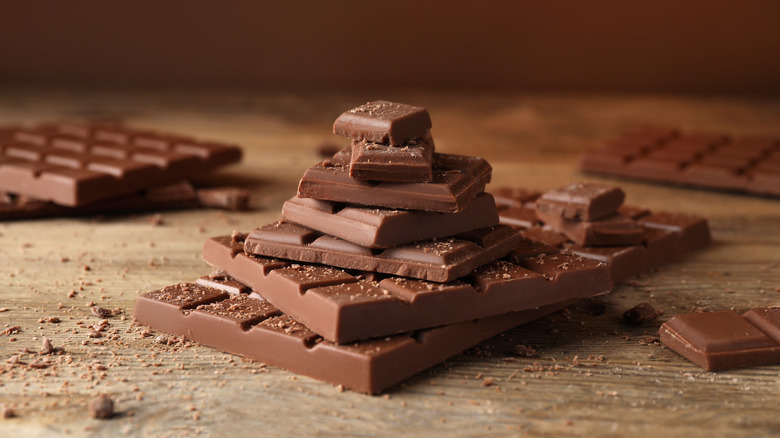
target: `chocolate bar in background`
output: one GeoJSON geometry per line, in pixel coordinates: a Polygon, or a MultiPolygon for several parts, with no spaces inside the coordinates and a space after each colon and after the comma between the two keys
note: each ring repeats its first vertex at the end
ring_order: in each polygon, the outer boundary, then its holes
{"type": "Polygon", "coordinates": [[[142,190],[199,175],[214,168],[239,161],[241,157],[241,149],[231,145],[198,141],[172,134],[132,129],[117,123],[107,124],[81,124],[43,125],[27,129],[15,128],[3,130],[0,136],[0,190],[62,205],[74,207],[138,192],[142,190]]]}
{"type": "Polygon", "coordinates": [[[520,235],[509,226],[501,225],[465,232],[453,237],[421,241],[385,249],[370,249],[293,223],[277,222],[254,229],[246,238],[244,249],[246,254],[280,258],[294,261],[322,264],[335,267],[396,275],[438,282],[449,282],[471,273],[474,269],[504,256],[511,251],[520,240],[520,235]]]}
{"type": "Polygon", "coordinates": [[[77,207],[68,207],[12,194],[0,193],[0,221],[6,221],[41,218],[80,216],[102,214],[138,213],[140,212],[198,208],[215,208],[233,211],[246,211],[249,207],[250,195],[246,189],[231,187],[196,188],[186,180],[178,183],[148,189],[132,195],[128,195],[77,207]]]}
{"type": "Polygon", "coordinates": [[[574,301],[559,302],[548,306],[421,330],[413,333],[396,335],[342,345],[329,342],[263,300],[252,298],[243,290],[238,294],[234,282],[221,287],[219,279],[207,279],[206,283],[182,283],[141,295],[136,302],[134,316],[141,324],[173,335],[182,336],[196,342],[360,392],[371,394],[378,393],[403,380],[508,329],[545,316],[569,305],[574,301]]]}
{"type": "Polygon", "coordinates": [[[780,363],[780,307],[753,308],[741,316],[737,313],[730,311],[684,314],[675,316],[661,326],[659,332],[661,341],[667,346],[697,365],[710,371],[715,371],[780,363]]]}
{"type": "Polygon", "coordinates": [[[299,183],[298,192],[299,197],[378,207],[441,212],[450,213],[463,211],[478,194],[483,192],[492,175],[492,169],[489,163],[480,157],[435,153],[433,160],[433,182],[427,183],[375,182],[358,180],[349,176],[349,154],[341,152],[311,167],[305,172],[299,183]]]}
{"type": "Polygon", "coordinates": [[[443,213],[414,210],[402,210],[356,206],[312,199],[294,197],[284,203],[282,211],[282,217],[284,221],[298,224],[348,241],[367,248],[390,248],[417,241],[447,237],[471,230],[490,227],[498,224],[498,215],[493,197],[487,193],[481,193],[475,197],[463,211],[456,213],[443,213]]]}
{"type": "MultiPolygon", "coordinates": [[[[206,262],[252,288],[276,306],[307,327],[330,341],[340,343],[403,332],[543,306],[607,293],[612,287],[607,267],[603,263],[571,254],[555,252],[541,254],[528,251],[522,254],[510,254],[507,258],[490,263],[455,281],[444,284],[364,272],[347,271],[325,266],[294,262],[246,254],[244,250],[244,235],[210,238],[204,245],[202,256],[206,262]]],[[[521,239],[516,248],[529,246],[521,239]]]]}
{"type": "Polygon", "coordinates": [[[371,142],[365,140],[353,141],[351,147],[351,157],[349,175],[354,178],[366,180],[404,182],[409,183],[419,183],[430,182],[433,176],[432,161],[435,145],[429,131],[421,137],[410,139],[397,146],[371,142]]]}
{"type": "Polygon", "coordinates": [[[599,150],[586,153],[581,159],[581,169],[587,172],[702,188],[724,190],[779,197],[780,193],[780,143],[778,139],[750,137],[732,139],[729,135],[714,133],[679,133],[675,130],[666,128],[646,128],[631,132],[608,142],[599,150]]]}
{"type": "Polygon", "coordinates": [[[333,133],[337,135],[347,137],[354,140],[391,145],[401,145],[408,140],[420,137],[427,133],[432,126],[429,114],[425,108],[380,100],[367,103],[342,113],[335,121],[333,127],[333,133]]]}

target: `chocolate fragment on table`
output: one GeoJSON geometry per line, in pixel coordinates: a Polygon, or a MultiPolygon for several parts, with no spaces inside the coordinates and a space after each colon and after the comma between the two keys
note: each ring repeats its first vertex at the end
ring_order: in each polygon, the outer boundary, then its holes
{"type": "Polygon", "coordinates": [[[453,237],[421,241],[385,249],[371,249],[295,224],[284,222],[277,222],[254,229],[245,240],[244,253],[303,262],[322,264],[335,267],[390,274],[438,282],[449,282],[471,273],[474,269],[504,256],[512,250],[520,240],[520,235],[510,227],[501,225],[465,232],[453,237]]]}
{"type": "Polygon", "coordinates": [[[487,193],[481,193],[474,198],[464,210],[456,213],[443,213],[414,210],[406,210],[366,207],[307,198],[294,197],[284,203],[282,214],[283,220],[317,230],[323,233],[369,248],[389,248],[422,240],[437,239],[476,229],[498,225],[498,215],[493,197],[487,193]]]}
{"type": "Polygon", "coordinates": [[[369,142],[393,145],[400,145],[408,140],[423,136],[432,126],[429,114],[425,108],[409,105],[379,100],[364,104],[343,113],[335,120],[332,133],[359,141],[365,140],[369,142]]]}
{"type": "Polygon", "coordinates": [[[435,153],[433,160],[433,180],[429,183],[374,182],[358,180],[349,176],[349,155],[341,151],[333,157],[311,167],[305,172],[299,183],[298,192],[299,197],[379,207],[442,212],[458,212],[464,210],[472,199],[484,191],[485,185],[491,180],[492,168],[484,158],[451,154],[435,153]]]}
{"type": "Polygon", "coordinates": [[[181,136],[133,129],[119,124],[78,125],[42,125],[35,128],[6,130],[0,139],[0,190],[66,206],[82,206],[98,201],[134,193],[141,190],[197,175],[223,165],[240,161],[241,149],[232,145],[198,141],[181,136]]]}
{"type": "Polygon", "coordinates": [[[751,309],[743,315],[730,311],[685,314],[675,316],[661,326],[659,332],[661,341],[670,348],[701,367],[711,371],[715,371],[780,363],[780,307],[751,309]]]}
{"type": "Polygon", "coordinates": [[[727,135],[716,133],[684,133],[680,135],[670,135],[671,129],[658,128],[635,131],[607,142],[602,149],[586,153],[581,159],[581,167],[583,171],[622,177],[701,188],[732,191],[771,196],[780,196],[780,139],[748,137],[734,139],[727,135]]]}
{"type": "Polygon", "coordinates": [[[649,302],[643,302],[624,312],[622,316],[624,321],[628,324],[636,326],[639,326],[643,324],[657,319],[659,313],[649,302]]]}
{"type": "Polygon", "coordinates": [[[432,162],[435,146],[429,131],[423,136],[407,140],[402,145],[392,145],[370,142],[365,140],[353,141],[351,147],[351,159],[349,173],[351,177],[364,180],[389,181],[413,183],[431,182],[433,175],[432,162]]]}
{"type": "Polygon", "coordinates": [[[601,219],[613,214],[622,204],[625,198],[624,192],[617,187],[585,182],[576,182],[560,188],[546,192],[539,197],[536,202],[536,208],[537,214],[543,214],[548,217],[556,215],[562,218],[571,220],[590,221],[601,219]]]}
{"type": "Polygon", "coordinates": [[[210,287],[189,283],[173,285],[154,292],[141,295],[136,301],[134,317],[143,325],[232,353],[364,393],[377,393],[419,372],[508,329],[542,317],[561,309],[574,302],[562,300],[547,306],[485,318],[456,323],[405,334],[400,334],[342,345],[331,343],[277,309],[267,301],[251,298],[246,293],[236,294],[222,291],[217,281],[210,287]]]}
{"type": "Polygon", "coordinates": [[[244,235],[210,238],[204,245],[202,255],[205,261],[252,288],[293,318],[328,340],[341,343],[413,330],[552,304],[571,299],[579,299],[607,293],[612,286],[606,265],[597,261],[557,251],[544,252],[529,250],[522,254],[510,254],[505,259],[492,262],[453,282],[439,283],[358,271],[348,271],[325,266],[294,262],[244,253],[244,235]]]}
{"type": "Polygon", "coordinates": [[[544,213],[536,211],[536,217],[544,224],[565,235],[572,241],[578,245],[591,246],[609,246],[632,245],[641,243],[643,236],[643,227],[635,221],[618,213],[614,213],[598,220],[590,221],[584,221],[567,219],[555,214],[544,213]]]}

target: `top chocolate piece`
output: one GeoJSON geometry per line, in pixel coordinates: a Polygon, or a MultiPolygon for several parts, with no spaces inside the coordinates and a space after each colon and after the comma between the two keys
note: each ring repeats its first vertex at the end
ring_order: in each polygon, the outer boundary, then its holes
{"type": "Polygon", "coordinates": [[[358,141],[365,140],[370,142],[394,145],[401,145],[406,141],[424,135],[432,126],[429,114],[425,108],[379,100],[367,103],[347,111],[340,115],[336,120],[333,127],[334,134],[350,138],[358,141]]]}
{"type": "Polygon", "coordinates": [[[545,193],[537,200],[536,209],[540,212],[551,215],[558,215],[566,219],[588,221],[597,220],[608,216],[615,212],[622,204],[625,198],[624,192],[617,187],[585,182],[577,182],[545,193]]]}

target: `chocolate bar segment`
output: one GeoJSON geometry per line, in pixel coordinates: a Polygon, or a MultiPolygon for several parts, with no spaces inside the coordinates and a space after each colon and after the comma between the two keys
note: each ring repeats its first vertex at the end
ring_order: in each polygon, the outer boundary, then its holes
{"type": "Polygon", "coordinates": [[[778,331],[780,324],[780,308],[757,308],[749,311],[742,316],[732,311],[697,313],[678,315],[662,325],[659,331],[661,341],[670,348],[705,369],[713,371],[780,363],[780,339],[778,331]]]}
{"type": "Polygon", "coordinates": [[[541,195],[536,203],[537,213],[549,216],[558,216],[565,219],[587,221],[597,220],[613,214],[622,204],[625,198],[625,194],[620,188],[616,187],[584,182],[576,182],[558,189],[549,191],[541,195]]]}
{"type": "Polygon", "coordinates": [[[433,175],[432,160],[435,147],[431,134],[427,132],[424,136],[408,140],[400,145],[389,145],[371,142],[364,140],[352,142],[349,175],[354,178],[365,180],[390,181],[412,183],[431,182],[433,175]]]}
{"type": "Polygon", "coordinates": [[[359,141],[365,140],[374,143],[381,143],[391,145],[400,145],[408,140],[423,136],[432,126],[429,114],[425,108],[380,100],[367,103],[347,111],[340,115],[334,123],[333,130],[334,134],[350,138],[359,141]]]}
{"type": "Polygon", "coordinates": [[[581,159],[581,169],[590,172],[694,187],[741,192],[780,197],[780,140],[768,138],[742,138],[732,139],[729,135],[714,133],[684,133],[680,135],[659,135],[661,131],[674,131],[669,129],[658,128],[655,133],[653,129],[639,130],[607,142],[602,149],[586,153],[581,159]]]}
{"type": "MultiPolygon", "coordinates": [[[[328,342],[263,300],[250,298],[246,295],[230,295],[217,288],[209,288],[212,294],[222,299],[191,309],[166,299],[167,295],[153,292],[142,295],[136,301],[134,316],[141,324],[225,351],[305,375],[363,393],[377,393],[484,340],[518,325],[540,318],[563,308],[572,302],[560,302],[549,306],[422,330],[412,334],[402,334],[343,345],[328,342]]],[[[162,289],[175,289],[178,296],[186,295],[185,290],[203,290],[207,288],[194,284],[183,284],[162,289]]]]}
{"type": "MultiPolygon", "coordinates": [[[[252,288],[293,318],[330,341],[342,343],[500,314],[510,311],[530,309],[571,299],[583,298],[605,293],[612,288],[606,265],[596,261],[560,252],[545,254],[546,260],[528,260],[540,256],[537,251],[490,263],[455,281],[439,283],[350,271],[247,254],[243,250],[243,235],[211,238],[205,243],[202,254],[205,261],[252,288]]],[[[299,241],[309,237],[301,236],[299,241]]]]}
{"type": "Polygon", "coordinates": [[[284,222],[277,222],[254,229],[245,240],[245,253],[358,270],[384,273],[439,282],[448,282],[468,274],[476,268],[506,255],[520,240],[519,234],[510,227],[499,225],[448,238],[422,241],[381,250],[374,250],[295,224],[284,222]]]}
{"type": "Polygon", "coordinates": [[[349,177],[349,154],[339,153],[333,157],[311,167],[304,173],[298,188],[299,197],[379,207],[442,212],[458,212],[464,210],[475,196],[484,191],[485,186],[491,179],[492,169],[488,162],[482,158],[450,154],[435,153],[433,160],[433,180],[428,183],[370,182],[349,177]]]}
{"type": "Polygon", "coordinates": [[[456,213],[443,213],[414,210],[404,210],[364,207],[305,198],[294,197],[284,203],[282,214],[283,219],[368,248],[389,248],[421,240],[435,239],[450,236],[471,230],[498,225],[498,216],[493,198],[490,194],[483,193],[476,196],[463,211],[456,213]]]}
{"type": "Polygon", "coordinates": [[[587,246],[606,246],[633,245],[641,243],[643,235],[643,228],[635,221],[618,213],[614,213],[602,219],[591,221],[584,221],[567,219],[555,214],[537,212],[535,216],[548,226],[565,235],[576,244],[587,246]]]}
{"type": "Polygon", "coordinates": [[[7,134],[5,140],[0,139],[0,190],[68,206],[80,206],[106,199],[128,194],[203,173],[218,166],[240,161],[242,151],[235,146],[186,140],[176,136],[137,130],[118,125],[108,127],[84,125],[80,131],[70,124],[64,127],[45,125],[37,128],[17,130],[7,134]],[[156,139],[165,140],[153,147],[136,145],[143,139],[149,139],[153,134],[156,139]],[[73,133],[80,133],[91,137],[77,136],[73,133]]]}

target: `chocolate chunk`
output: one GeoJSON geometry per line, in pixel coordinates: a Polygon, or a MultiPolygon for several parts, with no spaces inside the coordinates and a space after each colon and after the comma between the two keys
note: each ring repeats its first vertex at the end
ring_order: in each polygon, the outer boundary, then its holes
{"type": "Polygon", "coordinates": [[[659,331],[661,341],[670,348],[705,369],[713,371],[780,363],[780,308],[754,308],[742,315],[729,311],[677,315],[662,325],[659,331]]]}
{"type": "Polygon", "coordinates": [[[257,291],[266,299],[292,317],[328,340],[341,343],[499,314],[509,311],[524,310],[567,300],[605,293],[612,287],[605,264],[556,251],[539,260],[517,254],[509,258],[490,263],[455,281],[443,284],[392,276],[365,276],[360,272],[349,273],[335,268],[286,261],[237,252],[229,236],[209,239],[204,246],[202,255],[204,260],[257,291]]]}
{"type": "Polygon", "coordinates": [[[408,140],[400,145],[388,145],[365,141],[353,141],[351,147],[351,159],[349,173],[350,177],[366,180],[389,181],[410,183],[431,182],[433,175],[432,162],[435,145],[429,132],[421,137],[408,140]]]}
{"type": "MultiPolygon", "coordinates": [[[[219,166],[239,161],[242,151],[236,146],[195,141],[168,134],[151,133],[118,125],[108,128],[84,128],[83,132],[94,134],[89,138],[82,138],[59,132],[57,127],[46,126],[11,132],[13,140],[0,140],[0,190],[22,195],[67,206],[80,206],[172,182],[186,177],[198,175],[219,166]],[[155,139],[154,147],[142,141],[155,139]]],[[[73,132],[71,125],[65,131],[73,132]]]]}
{"type": "Polygon", "coordinates": [[[303,175],[298,188],[298,197],[380,207],[441,212],[458,212],[464,210],[472,199],[485,190],[485,186],[491,179],[492,169],[486,160],[476,157],[448,154],[435,153],[433,161],[433,178],[431,183],[368,182],[349,177],[349,156],[345,153],[339,153],[332,158],[310,167],[303,175]]]}
{"type": "Polygon", "coordinates": [[[425,108],[379,100],[367,103],[347,111],[338,117],[333,126],[333,133],[359,141],[365,140],[370,142],[394,145],[401,145],[407,140],[423,136],[432,126],[429,114],[425,108]]]}
{"type": "Polygon", "coordinates": [[[89,409],[91,417],[97,419],[109,419],[114,416],[114,402],[107,394],[102,394],[93,400],[89,405],[89,409]]]}
{"type": "Polygon", "coordinates": [[[537,211],[536,217],[553,229],[565,235],[577,245],[592,246],[606,246],[633,245],[641,243],[643,235],[643,227],[635,221],[618,213],[614,213],[601,219],[592,221],[585,221],[566,219],[558,215],[537,211]]]}
{"type": "Polygon", "coordinates": [[[217,187],[213,188],[201,188],[196,191],[197,199],[201,205],[211,208],[216,208],[233,211],[244,211],[248,210],[251,197],[250,192],[246,189],[235,187],[217,187]]]}
{"type": "Polygon", "coordinates": [[[463,211],[456,213],[445,213],[365,207],[335,203],[307,198],[293,197],[284,204],[282,212],[283,219],[348,241],[368,248],[389,248],[417,241],[441,238],[472,230],[498,225],[498,216],[492,196],[486,193],[481,193],[475,197],[463,211]]]}
{"type": "MultiPolygon", "coordinates": [[[[544,316],[564,307],[573,301],[562,300],[548,306],[430,328],[409,334],[399,334],[340,345],[325,340],[309,329],[266,303],[246,296],[224,295],[220,301],[184,313],[177,303],[181,301],[197,302],[201,296],[186,297],[186,292],[174,302],[166,301],[167,294],[158,291],[141,295],[136,302],[134,317],[142,324],[175,336],[183,336],[193,341],[302,374],[353,390],[366,393],[378,393],[414,374],[507,329],[544,316]],[[232,305],[233,301],[241,302],[238,306],[232,305]]],[[[218,296],[221,290],[211,288],[209,295],[218,296]]],[[[195,284],[186,290],[196,291],[195,284]]]]}
{"type": "Polygon", "coordinates": [[[427,240],[380,250],[374,250],[291,223],[277,222],[253,230],[246,239],[244,248],[245,253],[311,263],[318,263],[336,267],[384,273],[440,282],[448,282],[468,274],[476,268],[504,256],[511,251],[520,240],[520,236],[510,227],[499,225],[474,231],[473,235],[464,234],[443,239],[427,240]]]}
{"type": "Polygon", "coordinates": [[[625,194],[620,188],[593,183],[577,182],[545,193],[537,200],[536,207],[537,214],[543,214],[547,216],[557,215],[562,218],[573,220],[591,221],[604,218],[614,213],[622,204],[625,198],[625,194]]]}
{"type": "Polygon", "coordinates": [[[643,302],[628,310],[623,313],[623,320],[628,324],[636,326],[639,326],[647,322],[653,321],[658,317],[658,313],[654,307],[648,302],[643,302]]]}

